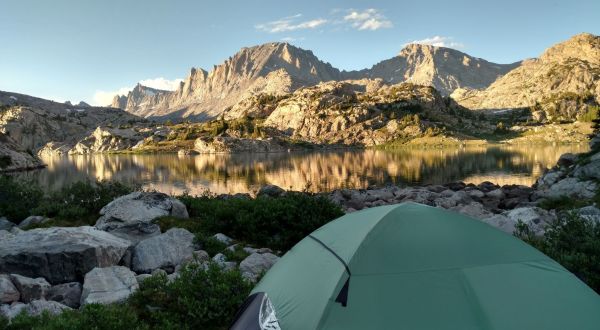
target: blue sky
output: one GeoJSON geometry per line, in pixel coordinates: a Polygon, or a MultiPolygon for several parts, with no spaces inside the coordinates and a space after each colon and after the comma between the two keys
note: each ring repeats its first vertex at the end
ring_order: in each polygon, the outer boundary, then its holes
{"type": "Polygon", "coordinates": [[[86,101],[90,103],[105,103],[115,91],[125,91],[139,81],[157,87],[169,88],[176,79],[184,78],[192,66],[210,70],[244,46],[283,40],[312,51],[321,59],[341,69],[361,69],[393,56],[408,42],[423,41],[453,47],[472,55],[496,62],[507,63],[538,55],[547,47],[580,32],[600,33],[600,1],[514,1],[444,1],[440,0],[420,1],[297,1],[248,0],[211,1],[53,0],[0,0],[0,90],[24,93],[56,100],[86,101]]]}

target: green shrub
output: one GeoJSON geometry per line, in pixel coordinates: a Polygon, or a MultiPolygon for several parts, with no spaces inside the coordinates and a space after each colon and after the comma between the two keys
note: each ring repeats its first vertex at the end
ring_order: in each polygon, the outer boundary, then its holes
{"type": "Polygon", "coordinates": [[[580,208],[588,204],[587,201],[572,198],[564,196],[560,196],[562,197],[545,199],[538,204],[539,207],[549,210],[555,209],[558,210],[567,210],[575,208],[580,208]]]}
{"type": "Polygon", "coordinates": [[[600,224],[593,221],[586,220],[571,213],[564,213],[559,216],[558,220],[547,228],[543,237],[535,237],[529,230],[527,226],[521,223],[517,225],[517,229],[515,235],[536,248],[556,261],[573,273],[584,282],[598,293],[600,293],[600,224]]]}
{"type": "Polygon", "coordinates": [[[35,183],[31,182],[20,181],[8,176],[0,176],[0,215],[5,217],[9,220],[18,224],[23,220],[30,215],[30,210],[36,207],[43,198],[44,194],[43,192],[35,183]]]}
{"type": "Polygon", "coordinates": [[[227,245],[213,237],[202,233],[196,233],[196,241],[201,247],[204,250],[211,256],[213,256],[221,252],[226,249],[227,245]]]}
{"type": "Polygon", "coordinates": [[[91,217],[96,218],[101,208],[116,198],[128,194],[134,190],[130,187],[118,182],[107,182],[105,181],[93,183],[87,182],[77,182],[49,194],[42,201],[32,212],[37,215],[41,215],[63,219],[74,219],[86,217],[91,217]]]}
{"type": "Polygon", "coordinates": [[[249,256],[249,253],[245,252],[241,244],[237,244],[233,249],[233,251],[229,249],[225,249],[225,250],[221,252],[226,256],[228,262],[229,261],[234,261],[239,263],[249,256]]]}
{"type": "Polygon", "coordinates": [[[205,229],[202,223],[199,219],[195,218],[184,219],[170,216],[166,216],[157,218],[152,221],[160,226],[161,232],[165,232],[172,228],[183,228],[193,233],[204,232],[205,229]]]}
{"type": "Polygon", "coordinates": [[[313,196],[301,193],[289,193],[284,196],[275,198],[267,197],[259,197],[255,199],[221,199],[210,196],[193,197],[189,196],[183,196],[179,199],[186,204],[191,217],[196,217],[201,220],[206,231],[212,233],[221,232],[245,242],[264,247],[285,251],[289,249],[308,234],[330,221],[344,214],[342,210],[328,199],[321,196],[313,196]]]}
{"type": "Polygon", "coordinates": [[[145,280],[141,285],[139,290],[130,297],[129,301],[130,305],[144,322],[157,329],[171,328],[188,329],[224,329],[229,325],[238,308],[250,292],[252,285],[243,278],[238,270],[226,271],[221,270],[216,264],[212,263],[206,271],[199,265],[191,263],[183,268],[178,278],[170,283],[165,275],[154,276],[145,280]]]}

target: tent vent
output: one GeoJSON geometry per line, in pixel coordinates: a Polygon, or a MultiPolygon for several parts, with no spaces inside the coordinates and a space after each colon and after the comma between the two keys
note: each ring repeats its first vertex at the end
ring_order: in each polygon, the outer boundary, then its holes
{"type": "Polygon", "coordinates": [[[347,306],[348,293],[349,287],[349,282],[350,278],[348,278],[342,288],[335,301],[336,302],[341,303],[342,306],[345,307],[347,306]]]}

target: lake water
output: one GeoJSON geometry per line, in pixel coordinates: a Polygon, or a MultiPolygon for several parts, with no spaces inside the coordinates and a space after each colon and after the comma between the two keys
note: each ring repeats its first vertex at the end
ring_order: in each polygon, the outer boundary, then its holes
{"type": "Polygon", "coordinates": [[[199,194],[207,189],[216,193],[250,192],[265,184],[273,184],[292,190],[328,191],[338,188],[362,188],[392,184],[403,185],[437,184],[460,180],[470,183],[489,181],[501,184],[516,184],[531,185],[544,170],[553,166],[561,154],[568,152],[576,153],[588,151],[587,145],[549,146],[492,146],[437,149],[401,149],[392,151],[376,150],[344,150],[321,152],[179,156],[175,154],[141,155],[108,155],[74,156],[44,159],[48,167],[42,170],[26,172],[17,175],[35,180],[48,189],[57,189],[72,182],[84,179],[99,180],[116,180],[171,194],[178,194],[186,191],[192,194],[199,194]]]}

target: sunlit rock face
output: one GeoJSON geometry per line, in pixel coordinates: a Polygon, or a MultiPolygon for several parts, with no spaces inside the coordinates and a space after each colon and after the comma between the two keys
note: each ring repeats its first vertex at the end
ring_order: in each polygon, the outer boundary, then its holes
{"type": "Polygon", "coordinates": [[[208,119],[216,117],[229,110],[228,117],[239,118],[240,113],[238,104],[259,94],[280,95],[290,93],[301,87],[312,86],[321,82],[366,79],[377,79],[390,84],[408,82],[434,87],[444,95],[448,95],[457,88],[485,88],[496,79],[519,64],[498,64],[479,59],[449,48],[412,44],[405,47],[397,56],[379,63],[368,69],[348,72],[339,70],[320,60],[309,50],[305,50],[286,43],[267,43],[258,46],[243,48],[221,64],[217,65],[209,72],[202,69],[192,68],[189,74],[175,91],[167,91],[150,88],[139,84],[126,95],[115,96],[111,105],[143,117],[208,119]]]}
{"type": "Polygon", "coordinates": [[[546,50],[539,58],[523,61],[522,65],[509,72],[497,80],[487,88],[483,90],[458,89],[450,96],[462,105],[472,109],[509,109],[531,107],[534,115],[539,121],[567,119],[574,119],[583,114],[595,103],[600,103],[600,37],[586,33],[575,36],[546,50]]]}

